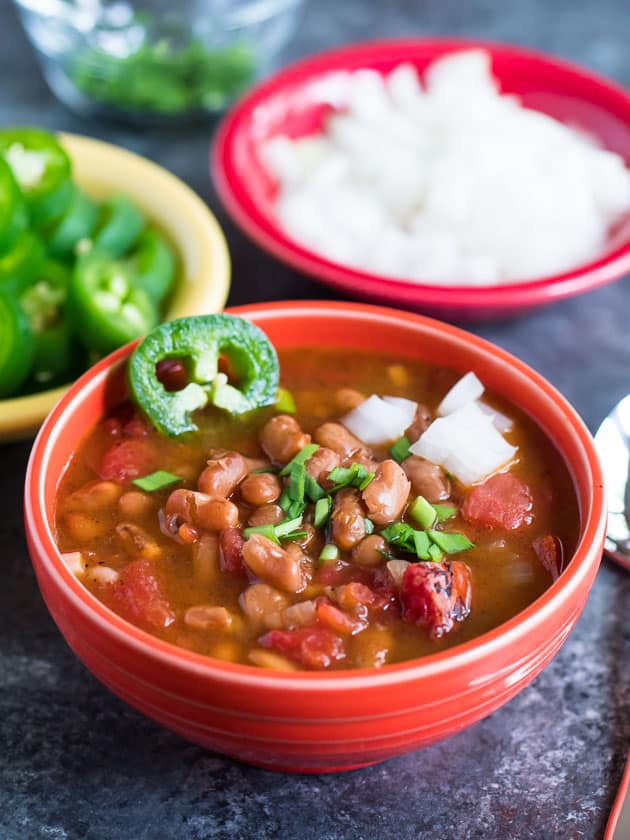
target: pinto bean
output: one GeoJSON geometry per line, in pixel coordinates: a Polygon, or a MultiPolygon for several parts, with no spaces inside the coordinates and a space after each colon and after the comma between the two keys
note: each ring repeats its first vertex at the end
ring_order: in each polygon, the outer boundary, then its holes
{"type": "Polygon", "coordinates": [[[362,497],[368,509],[369,517],[378,525],[384,525],[398,519],[408,498],[411,485],[404,471],[399,464],[389,458],[379,464],[374,478],[363,492],[362,497]]]}
{"type": "Polygon", "coordinates": [[[224,606],[200,605],[196,605],[187,609],[184,618],[184,623],[195,629],[204,631],[211,630],[228,630],[232,629],[233,621],[233,616],[224,606]]]}
{"type": "Polygon", "coordinates": [[[115,530],[125,549],[128,554],[133,557],[142,557],[148,560],[156,560],[161,556],[162,550],[156,541],[141,527],[133,523],[121,523],[117,525],[115,530]]]}
{"type": "Polygon", "coordinates": [[[377,566],[382,564],[385,559],[379,551],[385,551],[387,547],[384,539],[378,535],[374,534],[365,537],[362,541],[355,545],[352,551],[352,559],[355,564],[362,566],[377,566]]]}
{"type": "Polygon", "coordinates": [[[335,401],[337,409],[344,413],[351,411],[366,400],[366,396],[358,390],[350,388],[341,388],[336,391],[335,396],[335,401]]]}
{"type": "Polygon", "coordinates": [[[283,610],[281,615],[283,626],[287,629],[292,629],[303,626],[307,626],[315,623],[316,615],[315,601],[311,599],[296,603],[287,607],[283,610]]]}
{"type": "Polygon", "coordinates": [[[197,581],[204,586],[208,587],[213,586],[220,576],[219,561],[219,536],[215,533],[204,533],[197,542],[193,545],[192,552],[192,560],[194,575],[197,581]]]}
{"type": "Polygon", "coordinates": [[[282,614],[289,604],[289,598],[277,589],[265,583],[255,583],[242,592],[239,600],[241,608],[246,615],[255,625],[269,629],[278,629],[282,627],[282,614]]]}
{"type": "Polygon", "coordinates": [[[114,504],[120,496],[123,488],[118,484],[112,481],[103,480],[101,481],[97,480],[87,484],[75,491],[66,499],[65,507],[70,510],[80,510],[84,512],[94,512],[99,511],[114,504]]]}
{"type": "Polygon", "coordinates": [[[280,497],[282,490],[282,485],[279,477],[272,473],[260,473],[247,476],[241,484],[239,489],[241,496],[246,503],[256,506],[260,506],[267,503],[273,503],[280,497]]]}
{"type": "Polygon", "coordinates": [[[249,651],[248,657],[249,661],[258,666],[269,669],[281,671],[294,671],[298,670],[298,666],[285,657],[277,653],[260,648],[254,648],[249,651]]]}
{"type": "Polygon", "coordinates": [[[88,515],[78,512],[70,512],[64,515],[64,523],[68,531],[74,540],[80,543],[90,543],[104,536],[109,531],[109,525],[106,521],[99,520],[88,515]]]}
{"type": "Polygon", "coordinates": [[[119,507],[123,517],[135,519],[142,518],[153,510],[155,504],[153,499],[146,493],[138,491],[129,491],[121,495],[118,501],[119,507]]]}
{"type": "Polygon", "coordinates": [[[248,518],[248,526],[256,526],[268,524],[279,524],[285,517],[285,513],[277,504],[264,504],[253,511],[248,518]]]}
{"type": "Polygon", "coordinates": [[[167,515],[176,514],[186,521],[201,529],[209,531],[217,531],[236,526],[239,519],[239,512],[237,507],[231,502],[224,499],[214,498],[200,492],[183,489],[177,489],[171,493],[167,501],[165,509],[167,515]]]}
{"type": "Polygon", "coordinates": [[[414,496],[423,495],[430,503],[436,503],[449,498],[451,494],[451,487],[449,481],[441,467],[417,456],[411,456],[402,461],[402,467],[411,483],[411,490],[414,496]]]}
{"type": "Polygon", "coordinates": [[[247,566],[255,576],[264,580],[284,591],[296,593],[303,590],[306,584],[305,577],[300,562],[281,547],[260,534],[254,534],[243,544],[243,558],[247,566]]]}
{"type": "Polygon", "coordinates": [[[350,550],[365,537],[365,513],[361,504],[359,492],[353,489],[344,489],[335,494],[333,511],[331,517],[333,542],[343,550],[350,550]]]}
{"type": "Polygon", "coordinates": [[[349,458],[359,452],[368,453],[367,447],[341,424],[332,422],[326,422],[316,429],[313,436],[316,443],[337,453],[342,459],[349,458]]]}
{"type": "Polygon", "coordinates": [[[274,463],[283,464],[287,463],[310,442],[310,435],[304,433],[295,419],[288,415],[277,415],[269,420],[262,429],[260,440],[263,450],[274,463]]]}
{"type": "Polygon", "coordinates": [[[340,456],[334,451],[324,446],[321,446],[305,463],[306,472],[316,481],[325,487],[328,473],[340,465],[340,456]]]}
{"type": "Polygon", "coordinates": [[[428,428],[432,420],[432,417],[430,412],[426,406],[422,404],[418,404],[414,420],[405,433],[405,435],[412,444],[416,442],[424,431],[428,428]]]}
{"type": "Polygon", "coordinates": [[[226,499],[247,474],[247,467],[244,457],[237,452],[229,451],[208,460],[207,466],[200,475],[198,481],[198,489],[212,498],[221,498],[226,499]]]}

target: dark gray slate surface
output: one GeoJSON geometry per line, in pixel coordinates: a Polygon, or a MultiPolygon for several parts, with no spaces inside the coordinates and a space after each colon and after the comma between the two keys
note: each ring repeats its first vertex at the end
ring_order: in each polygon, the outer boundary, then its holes
{"type": "MultiPolygon", "coordinates": [[[[136,714],[101,687],[73,656],[56,631],[38,594],[22,536],[21,492],[29,445],[0,446],[0,720],[0,839],[164,840],[168,838],[299,838],[303,840],[454,838],[541,840],[601,837],[630,740],[628,693],[630,674],[630,576],[605,561],[579,624],[551,665],[520,695],[485,721],[440,745],[364,770],[340,776],[294,777],[252,769],[193,747],[136,714]]],[[[350,40],[387,35],[460,34],[523,43],[570,58],[630,86],[630,14],[626,0],[507,2],[500,0],[388,0],[310,0],[287,58],[350,40]]],[[[134,133],[113,125],[89,123],[69,113],[53,100],[40,77],[7,0],[0,0],[0,123],[32,123],[94,135],[125,145],[162,163],[193,186],[218,214],[227,231],[235,268],[231,303],[290,297],[331,297],[326,289],[294,273],[257,251],[225,218],[207,177],[208,128],[187,129],[179,133],[134,133]]],[[[474,330],[515,353],[548,377],[572,402],[593,430],[611,405],[630,388],[630,286],[627,280],[514,322],[481,326],[474,330]]]]}

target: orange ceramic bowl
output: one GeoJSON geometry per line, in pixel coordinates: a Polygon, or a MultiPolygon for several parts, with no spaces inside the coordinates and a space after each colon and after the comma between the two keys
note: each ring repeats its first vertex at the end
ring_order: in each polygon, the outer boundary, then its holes
{"type": "Polygon", "coordinates": [[[410,313],[358,304],[289,302],[244,307],[233,311],[258,323],[277,347],[298,347],[305,344],[372,349],[446,365],[463,372],[473,368],[487,386],[523,409],[545,430],[565,459],[577,491],[581,520],[579,546],[564,573],[540,598],[510,621],[470,642],[424,658],[382,668],[330,673],[281,673],[215,660],[167,644],[126,622],[103,605],[68,571],[55,544],[53,516],[58,481],[81,436],[106,412],[110,401],[120,395],[126,361],[132,348],[125,346],[93,367],[70,388],[46,420],[33,447],[26,480],[25,519],[29,548],[43,597],[65,639],[93,674],[123,700],[164,726],[205,747],[256,765],[285,771],[318,772],[356,768],[428,745],[471,725],[502,705],[533,679],[559,649],[579,616],[599,565],[605,532],[605,513],[602,477],[590,434],[569,404],[540,376],[503,350],[456,328],[410,313]]]}

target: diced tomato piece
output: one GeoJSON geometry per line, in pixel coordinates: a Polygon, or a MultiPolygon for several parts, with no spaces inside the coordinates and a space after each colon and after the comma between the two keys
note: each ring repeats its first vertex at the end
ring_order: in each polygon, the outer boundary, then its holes
{"type": "Polygon", "coordinates": [[[345,658],[345,652],[343,640],[330,629],[318,624],[291,630],[271,630],[258,640],[263,647],[275,649],[301,664],[304,668],[321,670],[330,667],[334,662],[345,658]]]}
{"type": "Polygon", "coordinates": [[[242,550],[244,543],[244,539],[240,528],[234,527],[222,530],[220,534],[220,566],[223,571],[235,574],[245,574],[246,569],[243,560],[242,550]]]}
{"type": "Polygon", "coordinates": [[[409,623],[421,625],[427,629],[431,638],[439,638],[449,632],[456,622],[464,620],[470,612],[471,598],[471,576],[469,567],[461,561],[446,561],[444,562],[421,562],[410,564],[403,576],[401,590],[401,599],[403,606],[403,619],[409,623]]]}
{"type": "Polygon", "coordinates": [[[371,610],[381,610],[385,609],[392,604],[393,600],[389,593],[379,592],[375,591],[363,583],[357,581],[346,584],[340,591],[338,597],[339,602],[342,607],[349,610],[354,610],[360,606],[364,606],[371,610]]]}
{"type": "Polygon", "coordinates": [[[549,573],[553,581],[556,581],[563,569],[563,545],[559,538],[552,535],[548,535],[535,539],[533,543],[533,548],[538,558],[542,565],[549,573]]]}
{"type": "Polygon", "coordinates": [[[169,603],[162,592],[151,562],[145,559],[138,559],[131,562],[121,571],[118,579],[112,585],[111,597],[117,611],[125,618],[137,625],[150,630],[159,630],[167,628],[175,621],[176,617],[169,603]]]}
{"type": "Polygon", "coordinates": [[[185,365],[180,361],[176,359],[165,359],[158,362],[156,366],[156,377],[162,384],[167,391],[176,391],[181,390],[188,384],[189,378],[185,365]]]}
{"type": "Polygon", "coordinates": [[[341,561],[333,563],[327,563],[318,570],[317,575],[317,582],[323,586],[340,586],[356,580],[370,582],[372,578],[371,570],[366,567],[360,567],[341,561]]]}
{"type": "Polygon", "coordinates": [[[531,523],[533,500],[528,486],[510,473],[499,473],[490,478],[482,484],[474,487],[465,500],[461,512],[466,520],[479,523],[491,528],[498,527],[507,530],[515,530],[531,523]]]}
{"type": "Polygon", "coordinates": [[[367,625],[367,620],[350,615],[332,604],[325,597],[318,600],[316,607],[316,616],[318,621],[323,625],[329,628],[339,635],[353,635],[364,629],[367,625]]]}
{"type": "Polygon", "coordinates": [[[103,455],[97,471],[101,479],[116,481],[122,483],[147,474],[155,470],[155,453],[150,443],[142,438],[128,438],[115,442],[103,455]]]}

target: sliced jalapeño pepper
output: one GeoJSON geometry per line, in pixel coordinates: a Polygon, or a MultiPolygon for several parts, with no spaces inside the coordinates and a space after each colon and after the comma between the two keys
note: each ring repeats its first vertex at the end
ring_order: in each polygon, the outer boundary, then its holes
{"type": "Polygon", "coordinates": [[[157,429],[168,436],[175,436],[194,431],[198,428],[192,417],[193,412],[210,404],[233,414],[240,414],[275,403],[278,389],[278,360],[274,349],[265,335],[258,327],[241,318],[225,314],[213,314],[182,318],[162,324],[145,337],[132,354],[128,373],[131,392],[138,406],[157,429]],[[167,391],[158,379],[156,369],[158,362],[175,358],[185,365],[189,381],[180,391],[167,391]],[[218,371],[221,356],[226,359],[235,384],[230,384],[226,375],[218,371]]]}
{"type": "Polygon", "coordinates": [[[128,263],[134,275],[136,288],[140,288],[144,290],[157,306],[161,305],[172,289],[175,273],[175,255],[163,237],[154,229],[148,228],[139,237],[134,250],[128,259],[128,263]]]}
{"type": "Polygon", "coordinates": [[[73,341],[69,323],[65,317],[65,306],[68,290],[70,272],[65,266],[52,260],[47,260],[38,274],[36,279],[21,296],[20,303],[28,318],[34,337],[34,355],[30,377],[35,383],[48,384],[60,378],[72,369],[74,352],[73,341]]]}
{"type": "Polygon", "coordinates": [[[28,218],[25,202],[17,182],[9,165],[0,156],[0,255],[12,249],[20,235],[25,232],[28,226],[28,218]]]}
{"type": "Polygon", "coordinates": [[[34,339],[27,315],[11,293],[0,290],[0,399],[9,396],[15,392],[27,377],[31,368],[34,351],[34,339]]]}
{"type": "Polygon", "coordinates": [[[125,195],[115,195],[103,202],[100,207],[100,218],[93,239],[94,246],[114,257],[119,257],[125,254],[136,240],[144,225],[144,220],[141,214],[132,202],[125,195]]]}
{"type": "Polygon", "coordinates": [[[65,214],[47,235],[47,248],[50,255],[59,259],[65,259],[73,256],[73,250],[80,241],[91,236],[97,224],[98,218],[98,209],[96,203],[77,187],[75,185],[72,200],[65,214]]]}
{"type": "Polygon", "coordinates": [[[79,339],[90,349],[106,353],[148,332],[158,323],[158,317],[156,307],[144,291],[134,288],[132,275],[123,263],[112,259],[109,255],[92,248],[78,258],[70,280],[67,305],[68,316],[79,339]]]}
{"type": "Polygon", "coordinates": [[[39,238],[30,231],[25,231],[19,237],[11,250],[0,257],[0,289],[11,292],[18,297],[27,288],[37,275],[43,265],[45,257],[43,244],[39,238]]]}
{"type": "Polygon", "coordinates": [[[10,167],[24,195],[32,224],[39,228],[53,223],[63,215],[71,202],[73,191],[70,159],[53,134],[34,128],[12,128],[0,130],[0,152],[10,167]]]}

